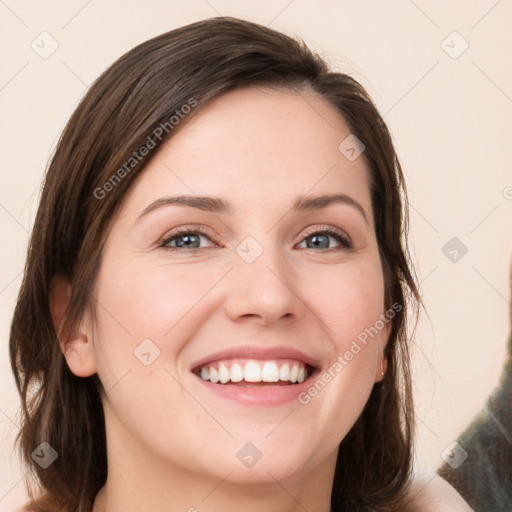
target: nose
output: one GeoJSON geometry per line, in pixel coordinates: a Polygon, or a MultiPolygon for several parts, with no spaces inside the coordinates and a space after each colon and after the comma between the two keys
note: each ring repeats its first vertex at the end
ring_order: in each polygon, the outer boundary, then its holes
{"type": "MultiPolygon", "coordinates": [[[[269,247],[262,247],[263,251],[254,261],[244,255],[243,250],[234,253],[233,268],[227,279],[224,306],[227,315],[235,322],[250,321],[260,325],[269,325],[279,322],[290,322],[304,315],[305,305],[297,288],[298,278],[290,264],[277,248],[269,247]]],[[[253,246],[250,250],[255,250],[253,246]]]]}

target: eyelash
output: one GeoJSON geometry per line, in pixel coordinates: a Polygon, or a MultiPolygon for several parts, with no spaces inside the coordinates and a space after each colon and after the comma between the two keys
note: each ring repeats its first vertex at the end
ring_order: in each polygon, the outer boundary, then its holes
{"type": "Polygon", "coordinates": [[[327,234],[333,237],[339,242],[341,247],[325,249],[324,251],[335,250],[347,250],[352,248],[352,243],[349,237],[344,233],[340,230],[335,228],[327,227],[322,229],[314,228],[305,232],[303,238],[301,242],[305,239],[315,234],[327,234]]]}
{"type": "MultiPolygon", "coordinates": [[[[339,243],[341,247],[334,247],[320,250],[323,252],[327,252],[332,250],[337,251],[348,250],[352,248],[352,243],[348,236],[336,228],[327,227],[320,229],[316,228],[306,231],[301,241],[302,242],[313,235],[329,235],[336,239],[339,243]]],[[[189,234],[201,235],[206,237],[215,243],[216,243],[212,236],[204,230],[200,229],[181,228],[168,236],[160,243],[159,247],[172,251],[177,251],[182,250],[186,252],[196,252],[207,248],[194,248],[190,249],[174,247],[167,245],[172,241],[182,235],[189,234]]]]}

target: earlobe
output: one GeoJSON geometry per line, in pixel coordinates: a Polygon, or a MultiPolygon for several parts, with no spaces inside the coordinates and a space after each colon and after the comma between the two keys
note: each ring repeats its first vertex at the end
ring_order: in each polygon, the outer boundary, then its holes
{"type": "Polygon", "coordinates": [[[68,366],[73,373],[80,377],[87,377],[96,373],[96,364],[94,348],[92,344],[91,333],[91,329],[85,329],[83,325],[76,326],[69,333],[63,330],[65,318],[72,294],[71,282],[61,275],[55,275],[50,284],[49,303],[51,316],[53,324],[59,340],[60,347],[66,359],[68,366]]]}
{"type": "Polygon", "coordinates": [[[69,368],[77,377],[88,377],[94,375],[97,371],[95,355],[93,347],[91,342],[85,334],[78,333],[69,340],[65,346],[64,355],[69,368]]]}
{"type": "Polygon", "coordinates": [[[376,382],[380,382],[385,379],[384,378],[387,370],[387,359],[383,354],[381,360],[379,367],[378,375],[376,381],[376,382]]]}
{"type": "Polygon", "coordinates": [[[381,343],[381,349],[379,357],[378,366],[376,373],[376,377],[375,382],[380,382],[384,379],[387,369],[388,364],[387,359],[385,355],[385,349],[388,342],[389,338],[392,328],[392,321],[388,321],[385,325],[382,330],[381,343]]]}
{"type": "Polygon", "coordinates": [[[373,382],[380,382],[385,379],[384,378],[387,370],[387,359],[382,353],[379,357],[379,359],[377,369],[375,373],[375,381],[373,382]]]}

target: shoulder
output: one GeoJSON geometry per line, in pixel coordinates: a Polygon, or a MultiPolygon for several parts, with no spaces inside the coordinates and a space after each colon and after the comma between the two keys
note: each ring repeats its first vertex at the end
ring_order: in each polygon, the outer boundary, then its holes
{"type": "Polygon", "coordinates": [[[409,494],[412,505],[410,512],[474,512],[473,510],[460,495],[451,485],[438,475],[431,476],[423,476],[415,478],[409,490],[409,494]]]}

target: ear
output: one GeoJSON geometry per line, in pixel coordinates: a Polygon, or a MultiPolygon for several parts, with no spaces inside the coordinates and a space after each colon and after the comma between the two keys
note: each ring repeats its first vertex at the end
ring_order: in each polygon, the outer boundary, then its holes
{"type": "Polygon", "coordinates": [[[97,372],[95,354],[91,336],[91,329],[85,327],[85,324],[74,327],[71,332],[66,332],[62,330],[72,293],[71,283],[61,275],[57,275],[52,278],[50,285],[49,300],[50,311],[54,327],[59,339],[59,344],[67,362],[69,368],[76,376],[83,377],[89,377],[97,372]]]}
{"type": "Polygon", "coordinates": [[[387,359],[382,353],[379,357],[378,367],[376,373],[375,378],[375,382],[380,382],[385,379],[384,378],[387,370],[387,359]]]}
{"type": "Polygon", "coordinates": [[[375,373],[375,382],[380,382],[383,380],[386,373],[388,364],[387,359],[385,355],[385,350],[392,328],[392,320],[387,321],[381,331],[380,340],[379,354],[377,364],[378,364],[377,369],[375,373]]]}

